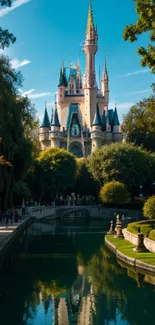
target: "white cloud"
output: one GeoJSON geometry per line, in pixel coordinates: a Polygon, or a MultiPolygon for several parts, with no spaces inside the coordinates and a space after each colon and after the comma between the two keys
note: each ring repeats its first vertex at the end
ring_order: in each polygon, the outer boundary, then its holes
{"type": "Polygon", "coordinates": [[[7,7],[0,9],[0,17],[7,15],[9,13],[19,7],[31,1],[32,0],[15,0],[12,4],[12,5],[11,7],[7,7]]]}
{"type": "Polygon", "coordinates": [[[35,89],[30,89],[30,90],[23,92],[22,91],[22,96],[29,96],[33,91],[34,93],[35,89]]]}
{"type": "Polygon", "coordinates": [[[132,72],[130,72],[126,74],[118,76],[120,77],[120,78],[133,76],[136,75],[144,73],[146,73],[150,72],[150,69],[141,69],[143,70],[139,70],[132,72]]]}
{"type": "Polygon", "coordinates": [[[31,99],[35,99],[47,96],[53,96],[53,93],[47,92],[44,93],[32,94],[31,93],[28,97],[31,99]]]}
{"type": "Polygon", "coordinates": [[[151,88],[147,88],[149,89],[140,90],[132,92],[125,93],[124,95],[134,95],[147,93],[151,92],[150,93],[152,92],[151,88]]]}
{"type": "Polygon", "coordinates": [[[15,58],[16,59],[11,60],[12,68],[15,69],[16,69],[23,66],[31,63],[31,61],[27,60],[19,61],[19,60],[15,58]]]}

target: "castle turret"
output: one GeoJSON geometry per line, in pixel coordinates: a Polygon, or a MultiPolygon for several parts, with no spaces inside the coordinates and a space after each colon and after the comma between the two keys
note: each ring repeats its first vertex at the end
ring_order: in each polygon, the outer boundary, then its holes
{"type": "Polygon", "coordinates": [[[105,63],[104,70],[101,82],[101,91],[105,99],[105,105],[108,109],[109,103],[109,79],[107,69],[106,60],[105,63]]]}
{"type": "Polygon", "coordinates": [[[62,61],[62,65],[60,71],[60,75],[58,87],[59,87],[58,94],[58,102],[60,102],[64,101],[66,86],[67,88],[67,81],[66,74],[64,66],[64,64],[62,61]]]}
{"type": "Polygon", "coordinates": [[[45,103],[45,109],[43,121],[40,128],[39,134],[39,138],[41,146],[41,150],[44,150],[50,146],[50,141],[49,137],[50,125],[49,114],[48,116],[47,107],[45,103]]]}
{"type": "Polygon", "coordinates": [[[94,25],[93,14],[92,5],[90,1],[88,13],[88,17],[85,42],[84,49],[84,50],[86,57],[86,67],[84,77],[84,87],[85,105],[84,109],[85,111],[84,116],[85,120],[84,122],[87,126],[89,128],[91,127],[93,120],[95,112],[96,105],[97,89],[96,83],[95,62],[95,55],[98,49],[98,39],[97,30],[94,25]]]}
{"type": "Polygon", "coordinates": [[[120,125],[117,111],[117,107],[115,107],[115,110],[114,110],[112,123],[113,127],[113,133],[119,133],[120,131],[120,125]]]}
{"type": "Polygon", "coordinates": [[[91,128],[92,131],[101,130],[101,116],[100,115],[98,103],[97,102],[96,109],[96,110],[94,118],[92,125],[92,130],[91,128]]]}
{"type": "Polygon", "coordinates": [[[102,144],[102,141],[103,135],[101,131],[101,125],[102,123],[100,114],[99,109],[98,103],[97,102],[96,109],[96,110],[94,118],[92,125],[91,132],[92,148],[92,152],[98,148],[100,148],[102,144]]]}
{"type": "Polygon", "coordinates": [[[59,120],[57,107],[57,103],[55,101],[55,111],[54,109],[51,125],[51,147],[60,147],[60,143],[61,137],[60,128],[61,126],[59,120]]]}

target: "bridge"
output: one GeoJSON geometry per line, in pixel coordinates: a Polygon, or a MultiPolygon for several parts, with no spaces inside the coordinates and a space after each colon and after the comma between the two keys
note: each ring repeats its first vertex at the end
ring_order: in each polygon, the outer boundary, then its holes
{"type": "MultiPolygon", "coordinates": [[[[104,206],[94,205],[91,205],[87,206],[66,206],[46,207],[44,206],[29,208],[29,216],[34,217],[37,219],[43,219],[47,220],[58,219],[65,219],[69,218],[69,219],[78,217],[85,218],[83,217],[94,218],[102,218],[107,219],[112,218],[114,217],[114,213],[116,213],[116,209],[103,207],[104,206]]],[[[117,214],[118,212],[121,216],[123,214],[128,218],[132,219],[136,219],[140,217],[140,211],[131,210],[125,209],[117,209],[117,214]]]]}

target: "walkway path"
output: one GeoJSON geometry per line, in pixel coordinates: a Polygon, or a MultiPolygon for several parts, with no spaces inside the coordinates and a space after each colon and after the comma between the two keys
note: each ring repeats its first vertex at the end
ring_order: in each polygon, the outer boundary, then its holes
{"type": "Polygon", "coordinates": [[[0,222],[0,244],[2,240],[3,240],[15,230],[22,222],[21,220],[19,223],[9,223],[7,229],[5,223],[6,222],[0,222]]]}

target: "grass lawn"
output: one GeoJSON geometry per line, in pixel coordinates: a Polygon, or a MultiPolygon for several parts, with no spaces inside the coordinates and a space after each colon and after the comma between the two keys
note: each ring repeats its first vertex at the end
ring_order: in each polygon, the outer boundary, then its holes
{"type": "Polygon", "coordinates": [[[142,262],[147,263],[153,265],[155,265],[155,254],[150,252],[144,252],[141,253],[133,251],[133,248],[135,248],[135,245],[134,245],[128,241],[124,240],[125,239],[113,238],[113,235],[106,235],[106,237],[111,243],[117,247],[118,251],[119,251],[125,255],[129,257],[134,258],[141,261],[142,262]]]}

